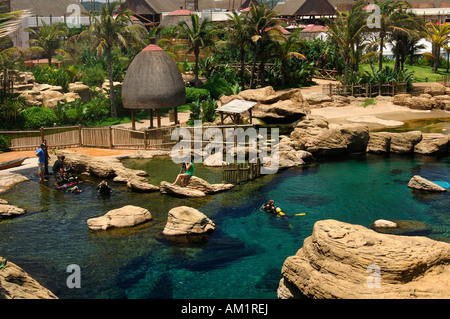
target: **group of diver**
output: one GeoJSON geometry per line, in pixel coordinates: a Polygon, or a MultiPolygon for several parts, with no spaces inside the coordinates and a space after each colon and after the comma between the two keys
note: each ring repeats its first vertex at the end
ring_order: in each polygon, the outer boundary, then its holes
{"type": "MultiPolygon", "coordinates": [[[[82,192],[82,190],[76,184],[82,183],[78,176],[73,162],[66,164],[64,155],[60,155],[52,167],[52,171],[55,178],[55,186],[59,189],[64,189],[68,192],[78,194],[82,192]]],[[[108,184],[104,179],[96,188],[97,192],[101,195],[108,195],[112,193],[112,190],[108,184]]]]}

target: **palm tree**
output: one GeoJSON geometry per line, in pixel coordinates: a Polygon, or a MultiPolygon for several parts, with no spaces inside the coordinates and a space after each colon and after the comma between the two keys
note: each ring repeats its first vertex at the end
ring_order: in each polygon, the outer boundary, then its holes
{"type": "Polygon", "coordinates": [[[286,38],[283,36],[278,37],[276,41],[277,44],[276,49],[276,54],[281,63],[281,77],[282,85],[285,85],[287,70],[287,65],[289,61],[293,59],[304,60],[307,58],[304,54],[297,52],[301,49],[306,48],[306,44],[301,40],[300,41],[295,33],[286,38]]]}
{"type": "Polygon", "coordinates": [[[379,35],[378,37],[380,41],[379,50],[379,70],[382,70],[383,60],[382,61],[385,40],[388,35],[394,31],[406,33],[412,33],[415,26],[419,26],[419,21],[415,15],[407,13],[405,10],[411,7],[409,3],[405,1],[387,0],[375,0],[374,4],[379,7],[380,17],[379,15],[380,24],[376,31],[378,31],[379,35]]]}
{"type": "Polygon", "coordinates": [[[195,85],[197,88],[199,84],[198,76],[199,78],[199,56],[202,49],[214,47],[215,43],[214,38],[218,31],[212,21],[207,18],[204,18],[201,23],[200,23],[198,14],[192,14],[191,17],[190,23],[188,23],[184,20],[181,20],[177,29],[179,33],[178,38],[187,40],[187,44],[188,48],[187,53],[193,53],[195,58],[195,66],[194,70],[195,78],[195,85]]]}
{"type": "Polygon", "coordinates": [[[256,63],[259,58],[260,43],[265,41],[270,40],[273,35],[279,35],[280,31],[276,27],[280,25],[279,21],[274,18],[279,14],[275,11],[269,10],[267,4],[255,5],[253,2],[250,7],[247,18],[247,22],[249,30],[249,34],[254,44],[254,53],[252,69],[250,83],[250,88],[252,88],[253,84],[256,63]]]}
{"type": "Polygon", "coordinates": [[[436,73],[439,65],[440,59],[441,54],[440,53],[442,48],[449,42],[450,38],[450,23],[446,23],[442,25],[438,25],[433,23],[434,22],[430,22],[426,24],[426,35],[427,39],[431,42],[432,46],[433,68],[433,72],[436,73]]]}
{"type": "Polygon", "coordinates": [[[354,4],[349,12],[344,12],[338,11],[336,19],[332,21],[328,20],[327,26],[328,28],[327,32],[331,41],[335,44],[337,49],[341,52],[344,62],[344,66],[343,83],[345,88],[347,87],[351,53],[354,48],[355,43],[359,43],[363,32],[367,29],[367,24],[364,23],[365,21],[366,14],[363,10],[366,1],[361,0],[354,4]]]}
{"type": "Polygon", "coordinates": [[[121,2],[114,2],[103,6],[102,4],[100,15],[96,17],[93,13],[88,13],[92,22],[91,26],[80,34],[81,37],[86,37],[91,38],[95,41],[92,47],[96,52],[98,57],[105,54],[108,67],[108,72],[110,89],[111,113],[111,117],[117,117],[117,113],[113,80],[112,64],[113,62],[112,53],[113,47],[126,48],[143,42],[144,30],[140,27],[133,24],[131,11],[120,9],[121,2]]]}
{"type": "MultiPolygon", "coordinates": [[[[4,37],[18,29],[21,25],[22,20],[30,15],[30,12],[27,10],[23,10],[19,11],[2,13],[0,15],[0,39],[3,39],[4,37]]],[[[0,7],[4,5],[2,4],[7,1],[4,0],[0,0],[0,7]]]]}
{"type": "Polygon", "coordinates": [[[233,11],[232,14],[226,14],[229,18],[229,25],[230,29],[228,35],[229,42],[239,50],[240,72],[241,84],[242,89],[244,87],[245,55],[245,47],[249,44],[250,40],[249,31],[247,20],[247,16],[244,14],[239,14],[235,11],[233,11]]]}
{"type": "Polygon", "coordinates": [[[53,25],[47,25],[42,19],[42,26],[37,30],[30,28],[26,28],[23,30],[30,33],[34,38],[34,39],[29,40],[30,47],[27,53],[42,53],[44,57],[48,60],[48,65],[51,66],[52,64],[52,58],[57,55],[64,55],[68,58],[69,53],[62,49],[65,37],[68,35],[69,31],[65,25],[61,23],[57,23],[53,25]]]}

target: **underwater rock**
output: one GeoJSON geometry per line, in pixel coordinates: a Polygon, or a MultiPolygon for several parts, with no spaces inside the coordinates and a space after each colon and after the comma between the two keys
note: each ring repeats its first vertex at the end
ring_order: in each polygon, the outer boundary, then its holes
{"type": "Polygon", "coordinates": [[[0,270],[0,299],[59,299],[50,291],[41,285],[22,269],[15,264],[0,257],[0,264],[7,266],[0,270]]]}
{"type": "Polygon", "coordinates": [[[426,236],[432,232],[432,228],[426,223],[421,221],[409,220],[401,220],[387,221],[381,222],[378,220],[370,225],[370,228],[377,232],[387,234],[409,236],[426,236]],[[395,226],[389,226],[391,225],[397,225],[395,226]]]}
{"type": "Polygon", "coordinates": [[[168,218],[167,223],[162,233],[167,236],[182,235],[191,235],[206,234],[211,232],[215,230],[215,224],[205,215],[196,209],[190,207],[184,206],[172,208],[168,213],[168,218]]]}
{"type": "Polygon", "coordinates": [[[7,173],[0,173],[0,193],[5,192],[12,188],[15,185],[24,181],[30,180],[28,178],[20,174],[5,172],[7,173]]]}
{"type": "Polygon", "coordinates": [[[121,208],[115,209],[110,211],[101,217],[93,218],[87,220],[88,227],[93,230],[105,230],[109,228],[130,227],[143,223],[152,219],[150,212],[146,209],[136,206],[128,205],[121,208]]]}
{"type": "Polygon", "coordinates": [[[426,191],[435,192],[442,192],[446,191],[446,189],[422,177],[418,175],[414,175],[411,179],[408,184],[408,187],[415,189],[426,191]]]}
{"type": "Polygon", "coordinates": [[[159,189],[160,188],[156,186],[151,184],[148,182],[136,180],[129,180],[127,183],[127,187],[136,192],[149,192],[158,191],[159,189]]]}
{"type": "Polygon", "coordinates": [[[450,279],[450,244],[433,240],[422,236],[401,236],[378,233],[359,225],[354,225],[334,220],[323,220],[315,223],[312,235],[304,240],[303,247],[294,255],[287,258],[282,266],[283,285],[279,285],[278,298],[292,298],[296,296],[304,296],[308,298],[325,299],[337,298],[342,299],[386,299],[393,298],[400,299],[423,298],[450,298],[450,291],[447,284],[450,279]]]}

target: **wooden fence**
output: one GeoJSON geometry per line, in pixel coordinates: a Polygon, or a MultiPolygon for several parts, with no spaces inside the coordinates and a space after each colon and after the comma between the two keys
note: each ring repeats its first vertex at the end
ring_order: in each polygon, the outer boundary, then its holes
{"type": "Polygon", "coordinates": [[[324,94],[331,95],[338,95],[360,97],[364,97],[369,98],[380,95],[387,96],[393,96],[402,93],[406,93],[407,85],[406,83],[382,84],[353,84],[345,86],[341,84],[334,84],[330,83],[322,86],[322,90],[324,94]]]}
{"type": "MultiPolygon", "coordinates": [[[[10,150],[36,150],[45,138],[50,148],[64,147],[85,147],[131,149],[171,149],[179,140],[172,140],[172,133],[176,127],[174,126],[150,129],[143,131],[138,131],[120,128],[109,127],[89,128],[80,126],[44,128],[38,130],[20,131],[0,131],[0,136],[5,136],[10,142],[10,150]]],[[[193,149],[195,143],[201,143],[202,148],[207,144],[215,143],[208,139],[204,139],[205,130],[209,128],[219,129],[223,136],[226,137],[226,129],[249,128],[253,125],[222,125],[218,126],[182,127],[190,133],[190,138],[182,136],[185,141],[190,142],[193,149]],[[202,140],[195,140],[199,135],[202,140]]],[[[229,141],[224,139],[220,143],[226,146],[229,141]]],[[[233,144],[236,144],[236,138],[234,138],[233,144]]]]}
{"type": "Polygon", "coordinates": [[[222,183],[226,183],[239,184],[244,183],[257,178],[260,177],[260,168],[261,166],[259,158],[258,158],[256,163],[226,163],[222,165],[222,183]]]}

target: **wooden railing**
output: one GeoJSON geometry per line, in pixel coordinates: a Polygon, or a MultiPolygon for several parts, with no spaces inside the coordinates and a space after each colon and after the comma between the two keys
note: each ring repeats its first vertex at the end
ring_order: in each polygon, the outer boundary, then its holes
{"type": "Polygon", "coordinates": [[[261,164],[258,158],[256,163],[227,163],[223,164],[222,169],[222,183],[241,184],[260,177],[260,171],[261,164]]]}
{"type": "MultiPolygon", "coordinates": [[[[173,130],[180,126],[171,126],[138,131],[121,128],[108,127],[88,128],[80,126],[41,128],[39,130],[17,131],[0,131],[0,136],[5,136],[10,142],[10,150],[36,150],[45,138],[49,148],[66,147],[85,147],[131,149],[170,149],[180,141],[172,139],[173,130]]],[[[195,127],[182,127],[190,133],[190,140],[183,136],[184,140],[190,142],[193,149],[195,143],[201,143],[202,147],[212,142],[207,139],[203,140],[205,130],[209,128],[215,128],[219,129],[225,138],[226,129],[233,128],[249,128],[253,125],[222,125],[220,126],[207,126],[195,127]],[[201,141],[195,141],[196,136],[201,136],[201,141]]],[[[225,148],[227,141],[225,139],[222,142],[225,148]]]]}
{"type": "Polygon", "coordinates": [[[360,97],[364,97],[369,98],[380,95],[387,96],[393,96],[402,93],[406,93],[407,85],[406,83],[380,84],[351,84],[345,86],[341,84],[334,84],[330,83],[322,86],[322,90],[324,94],[331,95],[338,95],[360,97]]]}

